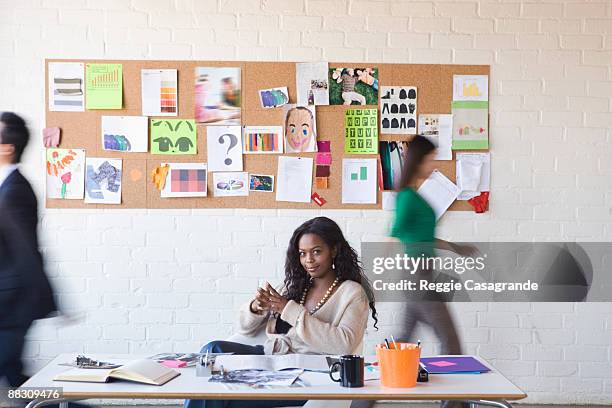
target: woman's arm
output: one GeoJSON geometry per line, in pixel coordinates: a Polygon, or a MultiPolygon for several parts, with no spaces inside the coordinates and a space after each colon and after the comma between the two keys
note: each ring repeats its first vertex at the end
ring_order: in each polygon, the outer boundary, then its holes
{"type": "Polygon", "coordinates": [[[238,332],[244,335],[251,336],[256,335],[261,328],[266,323],[269,313],[267,310],[262,312],[254,313],[251,307],[253,300],[252,300],[242,306],[239,311],[239,319],[238,332]]]}
{"type": "Polygon", "coordinates": [[[312,349],[322,354],[352,354],[358,346],[362,343],[367,324],[369,306],[365,293],[361,292],[353,296],[349,300],[338,326],[322,321],[308,313],[305,307],[292,300],[287,303],[281,314],[281,318],[293,326],[300,338],[312,349]]]}

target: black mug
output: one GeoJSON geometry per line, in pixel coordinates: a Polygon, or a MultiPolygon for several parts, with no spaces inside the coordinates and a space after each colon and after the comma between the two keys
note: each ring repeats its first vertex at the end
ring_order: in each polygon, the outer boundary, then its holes
{"type": "Polygon", "coordinates": [[[355,355],[344,355],[339,358],[339,361],[333,363],[330,369],[330,378],[335,382],[339,382],[341,386],[351,388],[364,387],[364,360],[363,356],[355,355]],[[334,378],[333,373],[337,371],[341,372],[339,379],[334,378]]]}

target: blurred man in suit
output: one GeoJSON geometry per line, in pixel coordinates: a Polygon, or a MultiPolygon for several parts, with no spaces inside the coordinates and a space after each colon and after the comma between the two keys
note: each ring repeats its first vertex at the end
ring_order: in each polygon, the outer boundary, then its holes
{"type": "Polygon", "coordinates": [[[51,287],[44,271],[42,257],[38,248],[37,224],[38,220],[36,197],[28,181],[23,177],[18,168],[23,152],[29,141],[29,132],[23,119],[14,113],[6,112],[0,114],[0,384],[5,382],[14,387],[21,385],[28,378],[23,375],[21,358],[26,334],[33,321],[46,317],[57,309],[51,287]]]}

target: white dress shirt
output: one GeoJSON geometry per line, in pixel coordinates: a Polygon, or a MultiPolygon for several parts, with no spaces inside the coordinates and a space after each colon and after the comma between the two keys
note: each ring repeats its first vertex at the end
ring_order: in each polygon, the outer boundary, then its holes
{"type": "Polygon", "coordinates": [[[17,164],[12,164],[1,167],[0,168],[0,188],[6,180],[12,173],[14,171],[18,168],[17,164]]]}

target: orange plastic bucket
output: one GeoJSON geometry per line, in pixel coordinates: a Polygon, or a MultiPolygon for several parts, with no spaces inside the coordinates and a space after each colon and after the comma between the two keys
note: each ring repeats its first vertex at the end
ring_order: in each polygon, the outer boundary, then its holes
{"type": "Polygon", "coordinates": [[[415,387],[417,380],[418,368],[421,350],[416,344],[410,343],[399,343],[392,342],[389,349],[383,344],[377,344],[376,349],[377,358],[381,374],[381,385],[388,387],[400,388],[415,387]]]}

